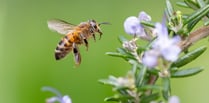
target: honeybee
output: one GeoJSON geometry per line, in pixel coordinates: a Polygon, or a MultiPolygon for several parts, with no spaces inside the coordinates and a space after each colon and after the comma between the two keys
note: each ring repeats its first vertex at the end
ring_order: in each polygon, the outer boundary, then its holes
{"type": "Polygon", "coordinates": [[[78,45],[84,44],[86,46],[86,50],[88,50],[88,39],[92,37],[96,41],[95,33],[99,33],[99,39],[101,39],[101,35],[103,34],[100,28],[100,25],[103,24],[110,24],[106,22],[98,23],[94,20],[89,20],[86,22],[82,22],[78,25],[75,25],[62,20],[57,19],[53,19],[48,21],[48,28],[59,33],[59,34],[63,34],[64,36],[57,45],[56,49],[55,50],[55,59],[58,60],[62,59],[63,58],[69,53],[72,51],[73,51],[75,64],[78,65],[81,63],[81,55],[79,51],[78,45]]]}

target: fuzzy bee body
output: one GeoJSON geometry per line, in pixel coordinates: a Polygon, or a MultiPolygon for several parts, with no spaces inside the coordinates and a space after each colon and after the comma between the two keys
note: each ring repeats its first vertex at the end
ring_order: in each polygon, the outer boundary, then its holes
{"type": "Polygon", "coordinates": [[[84,44],[85,45],[87,50],[88,50],[88,39],[92,37],[93,37],[95,41],[95,33],[99,33],[101,38],[102,33],[100,29],[100,24],[96,23],[96,21],[94,20],[90,20],[86,22],[83,22],[78,25],[77,26],[66,22],[61,20],[55,19],[56,20],[52,20],[48,21],[48,27],[52,30],[56,31],[61,34],[63,34],[65,35],[57,45],[56,49],[55,50],[55,59],[58,60],[62,59],[63,58],[69,53],[72,51],[73,51],[75,63],[78,65],[81,63],[81,56],[79,50],[78,45],[84,44]]]}

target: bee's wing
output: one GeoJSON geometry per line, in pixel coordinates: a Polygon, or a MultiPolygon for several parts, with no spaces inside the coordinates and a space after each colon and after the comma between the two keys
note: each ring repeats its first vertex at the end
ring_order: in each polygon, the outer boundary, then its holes
{"type": "Polygon", "coordinates": [[[73,31],[73,30],[76,25],[71,24],[65,21],[57,19],[51,19],[53,20],[48,20],[47,24],[48,22],[48,28],[61,34],[65,34],[64,35],[68,34],[68,33],[73,31]]]}

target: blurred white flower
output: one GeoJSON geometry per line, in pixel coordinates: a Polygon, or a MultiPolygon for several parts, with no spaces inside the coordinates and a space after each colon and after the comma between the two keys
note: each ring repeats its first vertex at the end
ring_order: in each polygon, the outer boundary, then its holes
{"type": "Polygon", "coordinates": [[[72,102],[71,98],[67,95],[62,96],[60,92],[55,89],[51,87],[43,87],[42,90],[45,91],[49,91],[57,95],[50,98],[46,99],[46,103],[58,103],[56,102],[63,103],[72,103],[72,102]]]}
{"type": "Polygon", "coordinates": [[[157,61],[159,54],[158,55],[159,52],[154,51],[156,50],[148,50],[150,51],[145,52],[142,59],[142,63],[148,67],[152,68],[153,67],[157,66],[158,62],[158,59],[157,61]]]}
{"type": "Polygon", "coordinates": [[[116,88],[117,87],[125,87],[131,89],[135,88],[135,82],[134,75],[130,72],[129,71],[126,77],[121,77],[117,78],[116,88]]]}
{"type": "Polygon", "coordinates": [[[176,96],[171,96],[168,101],[168,103],[180,103],[180,101],[178,97],[176,96]]]}
{"type": "Polygon", "coordinates": [[[58,97],[52,97],[46,100],[47,103],[53,103],[57,102],[62,103],[72,103],[72,102],[69,96],[65,95],[66,96],[60,97],[56,96],[58,97]]]}

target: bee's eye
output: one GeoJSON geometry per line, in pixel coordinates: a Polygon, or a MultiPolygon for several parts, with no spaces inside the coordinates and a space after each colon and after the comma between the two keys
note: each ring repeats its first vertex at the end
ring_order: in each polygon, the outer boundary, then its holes
{"type": "Polygon", "coordinates": [[[94,28],[97,29],[97,26],[95,24],[94,28]]]}

